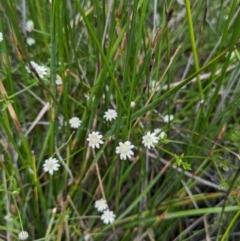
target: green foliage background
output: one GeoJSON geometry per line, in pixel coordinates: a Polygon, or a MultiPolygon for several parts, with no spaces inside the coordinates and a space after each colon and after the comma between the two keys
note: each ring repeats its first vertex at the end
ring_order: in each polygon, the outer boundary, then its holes
{"type": "Polygon", "coordinates": [[[17,240],[17,235],[22,229],[28,232],[31,240],[205,240],[237,240],[239,227],[239,136],[239,48],[240,26],[239,1],[179,1],[115,0],[73,1],[55,0],[51,3],[46,0],[23,1],[2,0],[0,4],[0,30],[3,34],[3,40],[0,44],[0,97],[1,101],[0,128],[1,199],[0,236],[4,240],[17,240]],[[100,219],[100,215],[94,208],[94,202],[102,197],[106,199],[110,209],[117,215],[113,225],[104,225],[100,219]],[[151,131],[159,127],[168,135],[149,151],[142,144],[142,137],[147,131],[151,131]],[[133,159],[125,161],[121,160],[115,151],[120,141],[130,140],[135,146],[133,159]],[[65,163],[53,176],[43,172],[44,160],[53,156],[65,163]],[[99,150],[89,148],[86,137],[92,131],[99,131],[103,136],[104,143],[99,150]],[[32,60],[49,68],[49,75],[42,79],[32,69],[30,74],[26,69],[32,60]],[[118,117],[114,122],[106,122],[102,115],[110,108],[117,109],[118,117]],[[82,120],[82,126],[74,132],[67,122],[74,115],[82,120]],[[34,31],[26,32],[25,25],[30,18],[34,23],[34,31]],[[28,46],[26,42],[27,36],[36,39],[35,45],[28,46]],[[173,121],[166,123],[162,120],[165,115],[174,115],[173,121]],[[56,77],[62,78],[62,86],[56,86],[56,77]],[[30,132],[29,128],[40,114],[39,119],[30,132]],[[135,107],[131,107],[131,102],[135,102],[135,107]],[[45,109],[48,102],[51,108],[45,109]]]}

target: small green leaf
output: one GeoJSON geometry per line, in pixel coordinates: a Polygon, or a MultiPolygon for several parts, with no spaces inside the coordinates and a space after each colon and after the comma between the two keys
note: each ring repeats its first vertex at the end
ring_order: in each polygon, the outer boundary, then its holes
{"type": "Polygon", "coordinates": [[[182,167],[183,165],[184,170],[191,170],[191,165],[189,163],[183,162],[182,167]]]}

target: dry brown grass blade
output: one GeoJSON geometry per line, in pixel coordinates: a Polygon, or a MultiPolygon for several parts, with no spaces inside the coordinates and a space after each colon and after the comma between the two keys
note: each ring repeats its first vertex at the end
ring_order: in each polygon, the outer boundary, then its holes
{"type": "MultiPolygon", "coordinates": [[[[8,103],[7,104],[7,108],[10,115],[19,134],[23,134],[23,133],[20,123],[18,119],[15,111],[12,104],[10,102],[8,103]]],[[[4,98],[4,99],[8,96],[5,88],[1,80],[0,81],[0,96],[4,98]]]]}

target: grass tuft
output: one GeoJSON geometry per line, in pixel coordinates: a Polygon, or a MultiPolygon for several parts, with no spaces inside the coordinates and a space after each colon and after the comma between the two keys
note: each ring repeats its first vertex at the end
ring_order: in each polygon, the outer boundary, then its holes
{"type": "Polygon", "coordinates": [[[83,240],[87,241],[118,240],[187,240],[239,240],[239,195],[240,151],[239,110],[240,96],[239,87],[239,39],[240,19],[238,1],[149,1],[145,0],[73,1],[54,0],[30,1],[3,0],[0,4],[0,153],[1,176],[0,189],[1,196],[0,240],[83,240]]]}

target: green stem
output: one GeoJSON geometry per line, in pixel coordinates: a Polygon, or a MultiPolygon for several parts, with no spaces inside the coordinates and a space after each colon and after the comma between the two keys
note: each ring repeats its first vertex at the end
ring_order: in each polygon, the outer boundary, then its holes
{"type": "MultiPolygon", "coordinates": [[[[198,55],[197,52],[196,43],[194,34],[194,30],[193,25],[191,13],[190,1],[189,0],[185,0],[186,12],[187,16],[187,20],[189,29],[190,39],[192,47],[193,56],[195,69],[197,71],[199,71],[198,55]]],[[[200,94],[201,98],[203,99],[203,94],[201,82],[199,78],[199,75],[197,75],[197,81],[200,94]]]]}

